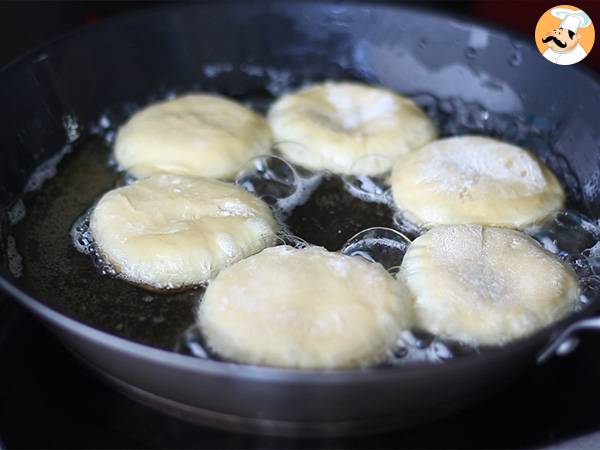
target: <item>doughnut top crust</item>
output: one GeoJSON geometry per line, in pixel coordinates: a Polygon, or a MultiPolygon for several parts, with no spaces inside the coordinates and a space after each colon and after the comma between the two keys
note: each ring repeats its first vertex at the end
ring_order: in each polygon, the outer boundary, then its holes
{"type": "Polygon", "coordinates": [[[120,166],[135,176],[141,178],[160,173],[232,179],[246,161],[258,155],[269,153],[271,145],[271,131],[265,119],[250,109],[236,102],[217,95],[199,94],[191,94],[171,100],[156,103],[136,113],[119,129],[115,144],[115,156],[120,166]]]}
{"type": "Polygon", "coordinates": [[[391,179],[394,202],[409,220],[426,227],[441,225],[469,223],[520,228],[536,223],[563,206],[565,197],[562,187],[552,172],[540,161],[529,152],[516,146],[485,137],[473,136],[462,136],[433,141],[395,164],[391,179]]]}
{"type": "Polygon", "coordinates": [[[276,147],[288,160],[313,170],[329,170],[336,173],[362,175],[380,175],[391,169],[393,161],[432,140],[436,135],[436,130],[432,122],[414,102],[387,89],[348,82],[327,82],[309,87],[282,97],[274,103],[269,112],[268,119],[273,131],[276,147]],[[367,158],[376,155],[384,158],[367,158]]]}
{"type": "Polygon", "coordinates": [[[398,278],[407,285],[413,296],[417,326],[437,335],[472,344],[497,345],[528,335],[562,318],[575,309],[578,301],[578,286],[576,276],[572,269],[542,247],[533,239],[521,232],[504,228],[483,227],[478,225],[455,225],[435,227],[413,241],[404,258],[398,278]]]}
{"type": "Polygon", "coordinates": [[[259,251],[275,242],[278,226],[268,206],[261,200],[236,185],[206,178],[196,178],[173,175],[156,175],[108,192],[100,200],[90,216],[90,227],[95,244],[106,259],[129,281],[158,289],[177,288],[200,284],[215,275],[222,268],[244,257],[259,251]]]}
{"type": "Polygon", "coordinates": [[[208,287],[198,311],[198,323],[209,347],[223,357],[234,361],[283,367],[318,368],[356,367],[380,362],[395,343],[401,331],[410,327],[412,320],[407,292],[382,266],[362,259],[328,251],[319,247],[297,249],[287,246],[277,246],[245,259],[223,271],[208,287]]]}

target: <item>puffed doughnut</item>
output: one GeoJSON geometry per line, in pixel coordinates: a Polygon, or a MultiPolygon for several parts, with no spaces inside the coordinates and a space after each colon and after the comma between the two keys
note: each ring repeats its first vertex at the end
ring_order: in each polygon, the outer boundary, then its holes
{"type": "Polygon", "coordinates": [[[223,268],[274,243],[278,227],[268,206],[261,200],[236,185],[206,178],[196,178],[173,175],[156,175],[127,186],[110,191],[103,196],[93,210],[90,219],[90,229],[95,245],[101,253],[126,280],[155,289],[176,289],[200,284],[212,277],[223,268]]]}
{"type": "Polygon", "coordinates": [[[551,171],[540,161],[526,150],[491,138],[474,136],[444,138],[430,143],[395,163],[391,179],[393,197],[397,206],[410,221],[426,227],[445,224],[475,223],[479,224],[522,228],[542,220],[563,206],[565,197],[560,183],[551,171]]]}
{"type": "Polygon", "coordinates": [[[288,246],[279,246],[266,249],[225,269],[210,284],[198,309],[198,322],[208,347],[224,358],[245,363],[294,368],[335,368],[364,366],[382,361],[401,333],[411,325],[410,301],[404,288],[382,266],[362,259],[328,251],[319,247],[298,249],[288,246]]]}
{"type": "Polygon", "coordinates": [[[265,119],[250,109],[234,101],[216,95],[200,94],[193,94],[154,104],[136,113],[119,129],[115,144],[115,157],[120,166],[138,178],[144,177],[159,173],[170,173],[184,175],[231,179],[248,160],[258,155],[268,153],[271,146],[271,131],[265,119]]]}
{"type": "Polygon", "coordinates": [[[483,227],[478,225],[456,225],[435,227],[413,241],[404,257],[398,279],[407,285],[414,299],[414,310],[417,326],[439,336],[470,344],[499,345],[528,335],[562,318],[574,310],[578,301],[578,286],[576,276],[573,270],[522,232],[504,228],[483,227]]]}
{"type": "Polygon", "coordinates": [[[362,175],[378,175],[390,170],[393,161],[432,140],[436,135],[436,130],[432,122],[414,102],[387,89],[348,82],[329,82],[309,87],[282,97],[274,103],[267,116],[273,131],[276,146],[289,161],[314,170],[326,169],[336,173],[362,175]],[[384,165],[381,159],[362,158],[368,155],[382,155],[389,161],[384,165]]]}

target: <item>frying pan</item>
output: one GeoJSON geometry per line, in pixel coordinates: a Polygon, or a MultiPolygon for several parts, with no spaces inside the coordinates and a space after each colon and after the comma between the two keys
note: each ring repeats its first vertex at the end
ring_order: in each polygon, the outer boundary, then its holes
{"type": "MultiPolygon", "coordinates": [[[[385,85],[409,95],[428,93],[443,99],[460,99],[479,104],[490,111],[521,114],[553,131],[554,150],[560,157],[559,177],[577,181],[582,188],[573,194],[579,209],[595,220],[600,216],[598,145],[598,122],[600,115],[600,82],[582,68],[554,66],[542,58],[530,42],[489,26],[458,18],[410,8],[368,4],[238,3],[178,5],[125,16],[73,33],[23,57],[0,72],[0,233],[0,286],[47,325],[74,354],[116,388],[139,401],[186,420],[234,430],[285,435],[323,435],[374,432],[395,427],[405,427],[451,413],[495,392],[540,358],[573,348],[572,332],[595,326],[598,319],[591,318],[600,301],[593,297],[586,308],[554,326],[506,346],[436,364],[354,370],[316,371],[247,366],[190,357],[133,342],[90,326],[48,306],[43,298],[36,298],[24,277],[15,277],[9,269],[10,248],[7,209],[20,196],[32,171],[74,138],[72,121],[82,136],[103,110],[126,101],[144,101],[150,93],[164,91],[174,86],[191,86],[205,77],[207,65],[272,67],[318,78],[352,78],[385,85]]],[[[222,89],[238,92],[258,88],[233,70],[222,89]]]]}

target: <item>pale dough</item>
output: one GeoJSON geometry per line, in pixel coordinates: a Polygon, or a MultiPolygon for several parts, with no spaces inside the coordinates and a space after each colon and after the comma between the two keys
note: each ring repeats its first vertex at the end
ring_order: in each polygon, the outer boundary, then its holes
{"type": "Polygon", "coordinates": [[[533,239],[521,232],[504,228],[483,227],[478,225],[437,226],[414,240],[404,257],[398,279],[407,285],[413,296],[417,326],[437,335],[470,344],[497,345],[528,335],[562,318],[574,310],[578,301],[578,286],[575,273],[559,259],[545,250],[533,239]]]}
{"type": "Polygon", "coordinates": [[[282,97],[274,103],[269,112],[268,119],[273,131],[276,148],[290,161],[313,170],[326,169],[339,174],[378,175],[390,170],[395,160],[432,140],[436,137],[436,129],[432,122],[414,102],[387,89],[348,82],[328,82],[309,87],[282,97]],[[368,158],[369,155],[379,155],[385,158],[368,158]]]}
{"type": "Polygon", "coordinates": [[[154,104],[134,114],[125,125],[119,129],[115,145],[115,157],[120,166],[139,178],[159,173],[163,173],[231,179],[249,159],[258,155],[269,153],[271,145],[271,133],[267,121],[257,113],[234,101],[216,95],[200,94],[193,94],[154,104]]]}
{"type": "Polygon", "coordinates": [[[274,243],[278,226],[268,206],[262,201],[236,185],[206,178],[196,178],[173,175],[155,175],[130,185],[110,191],[103,196],[93,210],[90,219],[90,228],[95,244],[101,253],[123,277],[132,282],[158,289],[180,288],[199,284],[214,276],[221,269],[274,243]]]}
{"type": "Polygon", "coordinates": [[[428,144],[397,162],[392,173],[391,181],[394,201],[405,216],[414,223],[428,227],[445,224],[475,223],[479,224],[521,228],[539,221],[563,206],[565,197],[562,187],[552,172],[540,161],[530,153],[516,146],[486,137],[462,136],[438,140],[428,144]]]}
{"type": "Polygon", "coordinates": [[[296,249],[287,245],[270,248],[237,263],[222,272],[210,284],[199,307],[198,320],[200,328],[210,349],[227,359],[246,363],[295,368],[330,368],[364,366],[382,361],[403,330],[411,327],[411,310],[407,292],[382,266],[359,258],[331,252],[319,247],[296,249]]]}

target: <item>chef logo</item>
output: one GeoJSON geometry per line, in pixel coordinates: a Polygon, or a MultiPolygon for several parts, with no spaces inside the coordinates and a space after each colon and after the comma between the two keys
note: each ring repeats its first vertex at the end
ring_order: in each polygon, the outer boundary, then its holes
{"type": "Polygon", "coordinates": [[[561,5],[547,10],[538,21],[535,31],[535,39],[538,49],[547,60],[557,65],[569,65],[577,63],[584,59],[591,50],[595,39],[595,31],[590,17],[582,10],[574,6],[566,5],[561,5]]]}

